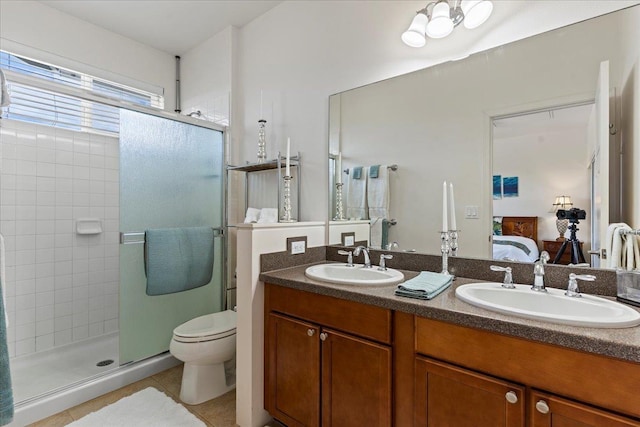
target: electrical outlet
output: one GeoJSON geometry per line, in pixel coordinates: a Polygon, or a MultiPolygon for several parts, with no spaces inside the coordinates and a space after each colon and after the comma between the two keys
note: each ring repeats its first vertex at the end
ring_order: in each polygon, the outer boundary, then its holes
{"type": "Polygon", "coordinates": [[[344,246],[353,246],[355,243],[355,237],[350,235],[351,236],[345,236],[344,242],[344,246]]]}
{"type": "Polygon", "coordinates": [[[306,249],[306,242],[303,240],[299,241],[297,241],[291,242],[291,253],[292,255],[305,253],[306,249]]]}

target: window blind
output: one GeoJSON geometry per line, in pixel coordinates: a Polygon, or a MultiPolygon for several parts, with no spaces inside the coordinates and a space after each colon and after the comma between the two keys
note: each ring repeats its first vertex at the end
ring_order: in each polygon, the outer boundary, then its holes
{"type": "Polygon", "coordinates": [[[30,77],[26,85],[22,80],[18,83],[7,77],[11,103],[3,112],[3,118],[18,120],[87,132],[119,133],[119,108],[89,100],[80,96],[83,92],[121,102],[142,106],[162,109],[164,105],[164,96],[140,90],[104,80],[85,74],[20,57],[4,51],[0,51],[0,68],[30,77]],[[65,93],[56,93],[55,88],[59,86],[66,88],[65,93]],[[47,81],[39,87],[38,80],[47,81]],[[79,96],[73,96],[77,92],[79,96]]]}

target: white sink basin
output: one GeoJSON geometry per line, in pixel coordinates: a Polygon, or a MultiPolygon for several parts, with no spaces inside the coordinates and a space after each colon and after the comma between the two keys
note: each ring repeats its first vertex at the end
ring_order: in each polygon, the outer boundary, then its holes
{"type": "Polygon", "coordinates": [[[404,281],[404,276],[400,271],[389,268],[383,271],[377,269],[379,267],[366,268],[361,264],[356,264],[352,267],[348,267],[347,264],[337,263],[321,264],[308,267],[305,272],[306,276],[313,279],[338,284],[344,284],[366,286],[381,286],[397,284],[404,281]]]}
{"type": "Polygon", "coordinates": [[[511,315],[556,323],[597,328],[617,328],[632,327],[640,324],[640,312],[617,302],[598,297],[582,294],[580,298],[564,296],[565,290],[548,288],[546,293],[532,291],[530,285],[516,285],[516,289],[505,289],[498,283],[477,283],[459,286],[456,290],[456,296],[467,303],[490,310],[511,315]]]}

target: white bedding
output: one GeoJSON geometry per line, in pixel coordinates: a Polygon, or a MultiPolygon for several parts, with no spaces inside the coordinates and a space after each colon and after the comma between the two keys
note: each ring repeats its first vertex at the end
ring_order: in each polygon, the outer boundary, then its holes
{"type": "Polygon", "coordinates": [[[503,236],[493,235],[493,259],[500,260],[506,260],[528,262],[535,262],[539,257],[539,251],[536,242],[533,240],[525,237],[517,236],[503,236]],[[521,248],[523,245],[526,249],[521,248]]]}

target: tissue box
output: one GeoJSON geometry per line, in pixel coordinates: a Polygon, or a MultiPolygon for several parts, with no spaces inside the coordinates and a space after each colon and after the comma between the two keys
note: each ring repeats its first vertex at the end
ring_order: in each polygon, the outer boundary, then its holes
{"type": "Polygon", "coordinates": [[[617,299],[622,302],[628,303],[633,305],[640,306],[640,271],[635,271],[617,270],[617,299]]]}

